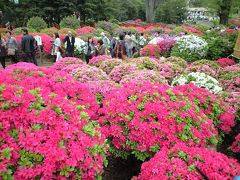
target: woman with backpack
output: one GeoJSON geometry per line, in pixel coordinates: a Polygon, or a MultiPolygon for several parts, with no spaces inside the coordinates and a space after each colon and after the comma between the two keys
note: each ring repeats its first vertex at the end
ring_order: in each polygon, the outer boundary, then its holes
{"type": "Polygon", "coordinates": [[[85,49],[85,56],[86,62],[88,65],[90,58],[91,60],[94,55],[95,55],[96,51],[94,44],[93,38],[92,37],[88,37],[87,44],[86,42],[85,49]]]}
{"type": "Polygon", "coordinates": [[[116,44],[114,48],[114,56],[115,58],[124,59],[126,58],[127,51],[126,48],[126,44],[124,40],[124,34],[120,34],[119,36],[119,40],[120,41],[116,42],[116,44]]]}

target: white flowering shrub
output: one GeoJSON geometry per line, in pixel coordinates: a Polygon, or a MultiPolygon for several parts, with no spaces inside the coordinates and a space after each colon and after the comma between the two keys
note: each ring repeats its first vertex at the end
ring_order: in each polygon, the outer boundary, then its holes
{"type": "Polygon", "coordinates": [[[179,85],[183,85],[187,84],[192,83],[201,88],[205,88],[209,90],[211,92],[215,94],[222,92],[222,88],[219,86],[219,82],[214,78],[203,73],[199,72],[191,72],[193,73],[189,73],[188,75],[177,77],[173,80],[172,85],[173,86],[179,85]]]}
{"type": "Polygon", "coordinates": [[[184,36],[178,39],[177,42],[173,48],[171,54],[171,56],[175,56],[180,57],[188,61],[189,62],[191,62],[202,59],[205,57],[206,57],[208,50],[208,44],[205,40],[200,37],[193,35],[186,35],[188,36],[184,36]]]}

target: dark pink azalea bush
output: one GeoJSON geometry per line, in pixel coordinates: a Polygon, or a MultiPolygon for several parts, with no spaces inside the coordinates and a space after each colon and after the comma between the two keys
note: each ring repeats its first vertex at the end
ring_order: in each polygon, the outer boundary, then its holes
{"type": "Polygon", "coordinates": [[[86,26],[81,28],[80,28],[76,30],[77,34],[81,36],[82,35],[88,35],[93,33],[97,30],[96,29],[90,26],[86,26]]]}
{"type": "Polygon", "coordinates": [[[228,158],[226,155],[219,153],[215,151],[197,147],[190,148],[183,144],[176,144],[172,149],[164,148],[149,161],[142,164],[140,175],[134,179],[139,180],[148,180],[167,179],[171,180],[180,179],[194,179],[198,180],[207,179],[215,180],[226,179],[232,179],[236,176],[240,176],[240,164],[236,160],[228,158]]]}
{"type": "Polygon", "coordinates": [[[222,59],[218,59],[216,62],[222,67],[225,67],[234,65],[235,63],[235,61],[231,59],[227,58],[220,58],[222,59]]]}
{"type": "Polygon", "coordinates": [[[96,123],[90,121],[91,113],[94,114],[97,107],[94,96],[86,86],[77,82],[66,76],[42,69],[36,70],[24,70],[21,69],[17,70],[0,72],[4,75],[0,77],[0,155],[1,159],[0,168],[0,175],[4,179],[40,179],[95,179],[102,175],[106,148],[104,144],[105,138],[101,135],[100,130],[96,123]]]}
{"type": "Polygon", "coordinates": [[[240,134],[238,134],[237,137],[236,137],[234,142],[231,147],[232,151],[236,153],[240,153],[240,134]]]}
{"type": "MultiPolygon", "coordinates": [[[[204,112],[188,95],[184,95],[184,90],[166,85],[143,83],[129,83],[122,88],[110,92],[105,98],[103,102],[103,108],[99,109],[100,117],[99,122],[103,127],[103,131],[111,141],[111,146],[110,150],[114,155],[125,157],[130,153],[134,154],[138,159],[143,160],[153,155],[163,147],[169,148],[179,142],[183,142],[187,145],[193,147],[215,147],[218,141],[218,133],[214,125],[213,120],[209,119],[204,112]]],[[[194,93],[198,94],[203,90],[191,84],[185,86],[185,90],[195,88],[193,92],[194,93]]]]}
{"type": "Polygon", "coordinates": [[[66,57],[64,58],[63,58],[60,60],[54,63],[55,64],[51,67],[49,68],[56,70],[62,70],[62,69],[67,67],[68,65],[77,64],[83,64],[83,61],[81,59],[72,57],[66,57]]]}

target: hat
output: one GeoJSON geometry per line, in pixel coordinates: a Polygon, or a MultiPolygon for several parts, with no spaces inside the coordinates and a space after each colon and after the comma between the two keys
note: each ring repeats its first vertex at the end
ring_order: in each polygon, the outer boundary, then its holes
{"type": "Polygon", "coordinates": [[[103,36],[106,34],[103,32],[102,31],[100,35],[103,36]]]}

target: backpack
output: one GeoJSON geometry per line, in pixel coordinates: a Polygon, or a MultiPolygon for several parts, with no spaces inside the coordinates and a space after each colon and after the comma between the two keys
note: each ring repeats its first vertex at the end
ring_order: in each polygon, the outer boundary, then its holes
{"type": "Polygon", "coordinates": [[[126,57],[125,49],[124,45],[125,47],[124,43],[119,42],[119,44],[118,42],[115,46],[115,57],[118,58],[123,59],[123,61],[126,57]]]}

